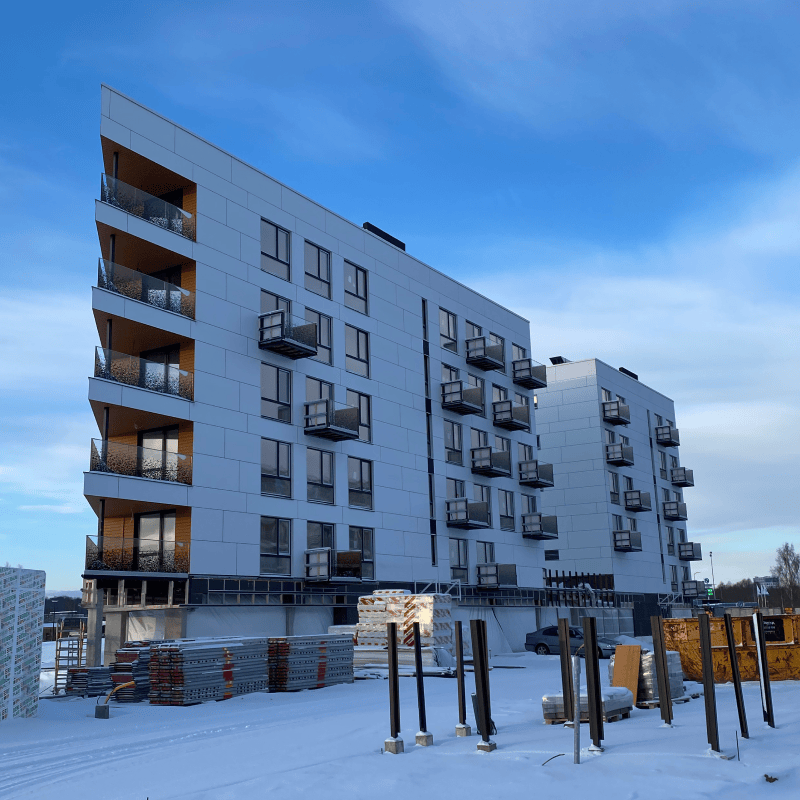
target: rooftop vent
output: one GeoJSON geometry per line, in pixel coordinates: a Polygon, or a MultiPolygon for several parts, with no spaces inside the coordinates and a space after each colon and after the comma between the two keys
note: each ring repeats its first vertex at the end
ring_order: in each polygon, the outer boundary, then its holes
{"type": "Polygon", "coordinates": [[[618,370],[622,373],[638,381],[638,375],[630,371],[623,367],[619,367],[618,370]]]}
{"type": "Polygon", "coordinates": [[[396,238],[374,225],[368,222],[364,222],[362,228],[372,233],[388,242],[398,248],[404,251],[406,250],[405,243],[396,238]]]}
{"type": "Polygon", "coordinates": [[[554,357],[550,357],[551,364],[554,365],[569,363],[571,363],[570,360],[562,356],[556,356],[554,357]]]}

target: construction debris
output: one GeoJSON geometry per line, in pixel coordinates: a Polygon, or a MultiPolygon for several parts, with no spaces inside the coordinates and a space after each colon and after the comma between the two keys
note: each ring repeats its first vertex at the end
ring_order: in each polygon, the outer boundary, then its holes
{"type": "MultiPolygon", "coordinates": [[[[658,702],[659,698],[654,653],[643,648],[639,665],[638,690],[635,702],[639,704],[658,702]]],[[[667,651],[668,676],[670,687],[670,693],[673,700],[677,700],[685,696],[685,689],[683,683],[683,674],[681,666],[680,654],[673,651],[667,651]]],[[[608,666],[610,682],[614,683],[614,671],[616,658],[613,654],[608,666]]]]}
{"type": "MultiPolygon", "coordinates": [[[[629,718],[634,702],[631,691],[624,687],[610,687],[602,690],[602,715],[605,722],[629,718]]],[[[543,717],[547,725],[570,721],[566,717],[562,692],[544,694],[542,698],[543,717]]],[[[588,695],[584,692],[580,696],[581,722],[589,722],[588,707],[588,695]]]]}

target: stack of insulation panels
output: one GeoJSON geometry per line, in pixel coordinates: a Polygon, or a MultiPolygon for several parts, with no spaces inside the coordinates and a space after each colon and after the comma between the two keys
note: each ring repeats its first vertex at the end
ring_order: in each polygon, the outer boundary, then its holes
{"type": "Polygon", "coordinates": [[[353,682],[353,659],[354,649],[352,635],[348,634],[338,635],[322,635],[275,637],[269,638],[269,690],[273,692],[294,691],[304,689],[320,688],[337,684],[353,682]]]}
{"type": "Polygon", "coordinates": [[[115,692],[112,698],[118,702],[140,702],[148,697],[150,689],[149,664],[150,660],[150,642],[127,642],[125,646],[117,650],[115,654],[116,661],[111,666],[111,679],[114,687],[120,686],[133,681],[135,685],[121,688],[115,692]]]}
{"type": "MultiPolygon", "coordinates": [[[[602,713],[604,718],[619,716],[630,712],[634,702],[631,691],[624,687],[604,687],[601,691],[602,713]]],[[[566,720],[563,698],[561,691],[544,695],[542,699],[543,716],[546,721],[559,721],[566,720]]],[[[580,696],[581,714],[581,722],[588,722],[588,695],[583,691],[580,696]]]]}
{"type": "Polygon", "coordinates": [[[360,597],[357,606],[358,613],[357,636],[357,644],[361,646],[370,646],[385,647],[387,643],[387,630],[386,625],[389,619],[386,609],[386,595],[380,595],[376,594],[360,597]]]}
{"type": "Polygon", "coordinates": [[[386,598],[386,612],[389,622],[397,622],[398,644],[413,648],[414,644],[413,624],[419,623],[422,646],[446,648],[452,652],[453,642],[453,632],[451,614],[451,596],[447,594],[420,594],[416,595],[394,595],[386,598]]]}
{"type": "MultiPolygon", "coordinates": [[[[637,702],[653,702],[659,699],[654,653],[646,652],[641,654],[637,702]]],[[[685,689],[683,683],[683,675],[679,653],[675,651],[666,651],[670,695],[673,700],[685,696],[685,689]]],[[[614,668],[609,664],[609,673],[614,668]]]]}
{"type": "Polygon", "coordinates": [[[353,644],[357,645],[357,637],[358,625],[333,625],[328,627],[327,631],[329,635],[344,635],[346,634],[351,636],[353,640],[353,644]]]}
{"type": "MultiPolygon", "coordinates": [[[[387,668],[388,664],[387,647],[383,646],[359,646],[355,649],[353,666],[355,670],[373,667],[387,668]]],[[[402,669],[415,670],[415,653],[413,647],[397,646],[398,666],[402,669]]],[[[436,670],[439,666],[434,648],[424,646],[421,650],[423,669],[436,670]]]]}
{"type": "Polygon", "coordinates": [[[235,696],[267,690],[267,659],[268,639],[263,637],[236,637],[172,641],[152,645],[150,664],[150,703],[158,705],[190,705],[206,701],[228,699],[235,696]]]}

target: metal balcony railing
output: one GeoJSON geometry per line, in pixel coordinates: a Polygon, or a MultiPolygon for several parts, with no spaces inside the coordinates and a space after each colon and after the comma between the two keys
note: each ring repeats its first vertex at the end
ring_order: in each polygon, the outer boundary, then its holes
{"type": "Polygon", "coordinates": [[[525,461],[519,462],[519,481],[521,485],[538,488],[552,488],[554,484],[553,465],[540,462],[536,460],[525,461]]]}
{"type": "Polygon", "coordinates": [[[193,215],[162,199],[127,184],[109,175],[101,174],[101,200],[126,212],[194,241],[196,237],[196,224],[193,215]]]}
{"type": "Polygon", "coordinates": [[[675,501],[665,501],[663,504],[663,515],[666,520],[684,521],[688,519],[686,503],[675,501]]]}
{"type": "Polygon", "coordinates": [[[477,586],[480,588],[511,588],[517,586],[516,564],[507,564],[487,563],[477,565],[477,586]]]}
{"type": "Polygon", "coordinates": [[[360,550],[346,551],[337,551],[330,548],[313,548],[305,551],[305,574],[307,580],[320,581],[338,580],[357,581],[362,579],[362,554],[360,550]]]}
{"type": "Polygon", "coordinates": [[[602,412],[603,420],[613,425],[625,425],[629,424],[631,420],[630,415],[630,410],[629,406],[618,401],[607,401],[602,403],[602,412]]]}
{"type": "Polygon", "coordinates": [[[682,467],[675,467],[671,469],[671,483],[676,486],[683,487],[694,487],[693,470],[682,467]]]}
{"type": "Polygon", "coordinates": [[[471,471],[476,474],[480,474],[493,477],[511,476],[511,457],[509,451],[501,451],[495,450],[491,447],[479,447],[471,449],[471,471]]]}
{"type": "Polygon", "coordinates": [[[359,438],[359,412],[357,408],[342,405],[336,406],[332,400],[328,399],[312,401],[304,403],[304,430],[306,434],[336,441],[355,439],[359,438]]]}
{"type": "Polygon", "coordinates": [[[317,327],[315,323],[311,323],[290,316],[282,310],[259,314],[259,348],[272,351],[294,360],[317,356],[317,327]]]}
{"type": "Polygon", "coordinates": [[[656,440],[657,444],[667,447],[676,446],[680,445],[679,432],[677,428],[670,426],[657,426],[655,429],[656,440]]]}
{"type": "Polygon", "coordinates": [[[650,493],[638,490],[629,490],[624,492],[624,503],[627,510],[636,512],[641,511],[649,511],[652,509],[650,493]]]}
{"type": "Polygon", "coordinates": [[[121,295],[128,298],[193,319],[195,318],[195,293],[178,286],[101,258],[98,264],[98,287],[121,295]]]}
{"type": "Polygon", "coordinates": [[[558,538],[558,530],[557,517],[550,515],[547,516],[540,513],[527,513],[522,515],[522,522],[523,528],[522,532],[523,538],[538,540],[550,540],[558,538]]]}
{"type": "Polygon", "coordinates": [[[96,347],[94,377],[115,381],[132,386],[175,396],[193,401],[193,373],[165,363],[151,361],[99,347],[96,347]]]}
{"type": "Polygon", "coordinates": [[[615,443],[605,445],[606,459],[607,463],[618,465],[631,465],[634,463],[633,450],[632,446],[615,443]]]}
{"type": "Polygon", "coordinates": [[[478,387],[465,387],[462,380],[446,382],[441,384],[442,398],[442,408],[463,415],[483,413],[483,390],[478,387]]]}
{"type": "Polygon", "coordinates": [[[628,552],[637,552],[642,550],[641,537],[642,532],[624,529],[613,531],[614,547],[615,551],[628,552]]]}
{"type": "Polygon", "coordinates": [[[475,366],[485,371],[498,370],[503,370],[505,366],[504,357],[504,349],[502,344],[497,344],[487,343],[487,337],[482,336],[466,340],[466,359],[467,363],[475,366]]]}
{"type": "Polygon", "coordinates": [[[468,529],[481,528],[490,528],[490,519],[488,502],[474,502],[464,498],[446,500],[446,526],[468,529]]]}
{"type": "Polygon", "coordinates": [[[86,536],[85,570],[93,570],[156,573],[188,573],[190,565],[190,547],[188,543],[171,541],[160,541],[148,539],[124,539],[116,537],[86,536]]]}
{"type": "Polygon", "coordinates": [[[546,367],[528,358],[512,361],[512,379],[515,384],[531,389],[545,388],[547,385],[546,367]]]}
{"type": "Polygon", "coordinates": [[[529,405],[517,404],[510,400],[494,401],[492,405],[493,411],[493,421],[495,426],[510,430],[528,430],[530,427],[530,409],[529,405]]]}
{"type": "Polygon", "coordinates": [[[690,542],[678,542],[678,556],[681,561],[698,561],[702,560],[702,549],[700,543],[690,542]]]}
{"type": "Polygon", "coordinates": [[[691,581],[684,580],[682,583],[682,594],[686,597],[706,597],[707,595],[706,585],[704,581],[691,580],[691,581]]]}
{"type": "Polygon", "coordinates": [[[183,454],[98,439],[92,439],[91,446],[90,471],[112,473],[126,476],[137,477],[188,484],[192,484],[192,456],[183,454]]]}

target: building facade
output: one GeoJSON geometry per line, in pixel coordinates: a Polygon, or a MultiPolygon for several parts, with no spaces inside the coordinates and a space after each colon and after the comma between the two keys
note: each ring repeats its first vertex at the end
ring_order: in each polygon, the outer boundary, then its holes
{"type": "Polygon", "coordinates": [[[704,596],[702,582],[693,581],[692,562],[701,559],[701,546],[688,540],[685,489],[694,485],[693,472],[680,465],[680,440],[673,401],[640,382],[635,374],[625,369],[616,369],[595,358],[573,362],[556,357],[547,369],[547,387],[537,391],[535,401],[540,458],[553,464],[554,488],[544,492],[541,499],[543,512],[558,515],[559,537],[545,552],[546,566],[560,571],[612,575],[615,591],[657,595],[688,599],[704,596]]]}

